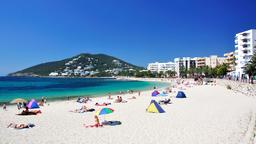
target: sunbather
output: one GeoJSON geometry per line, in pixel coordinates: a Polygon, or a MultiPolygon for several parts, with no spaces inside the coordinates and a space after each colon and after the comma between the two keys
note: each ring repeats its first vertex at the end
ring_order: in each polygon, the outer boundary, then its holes
{"type": "Polygon", "coordinates": [[[94,109],[89,109],[85,106],[83,106],[79,109],[71,110],[70,112],[81,113],[88,112],[92,112],[96,110],[94,109]]]}
{"type": "Polygon", "coordinates": [[[102,123],[101,125],[99,119],[97,115],[94,116],[95,120],[95,124],[94,125],[90,125],[86,126],[85,124],[83,125],[87,128],[92,127],[97,127],[95,128],[102,127],[103,127],[102,123]]]}
{"type": "Polygon", "coordinates": [[[89,97],[84,98],[80,97],[78,97],[77,102],[82,103],[86,103],[91,100],[89,97]]]}
{"type": "Polygon", "coordinates": [[[40,111],[42,110],[37,110],[29,111],[28,107],[27,106],[25,110],[24,110],[19,114],[17,115],[36,115],[43,112],[40,111]]]}
{"type": "Polygon", "coordinates": [[[21,129],[27,128],[31,128],[35,126],[34,124],[29,124],[31,123],[27,124],[19,124],[11,123],[6,127],[8,128],[21,129]]]}
{"type": "Polygon", "coordinates": [[[107,106],[112,104],[110,103],[105,103],[105,102],[101,104],[97,103],[94,104],[97,106],[107,106]]]}
{"type": "Polygon", "coordinates": [[[120,96],[117,96],[116,101],[115,99],[115,103],[120,103],[121,101],[120,96]]]}
{"type": "Polygon", "coordinates": [[[116,98],[115,103],[126,103],[127,101],[122,99],[122,97],[121,96],[117,96],[117,100],[116,98]]]}
{"type": "Polygon", "coordinates": [[[160,99],[159,104],[171,104],[171,99],[169,98],[170,99],[161,100],[160,99]]]}

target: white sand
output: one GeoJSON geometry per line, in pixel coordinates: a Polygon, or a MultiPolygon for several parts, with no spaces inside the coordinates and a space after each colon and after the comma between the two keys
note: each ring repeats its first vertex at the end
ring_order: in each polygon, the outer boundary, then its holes
{"type": "MultiPolygon", "coordinates": [[[[151,99],[150,92],[142,92],[140,97],[134,94],[138,98],[134,100],[128,100],[128,103],[122,104],[113,103],[109,107],[115,109],[114,113],[105,116],[100,116],[100,119],[115,120],[121,121],[123,125],[115,126],[106,126],[102,128],[85,128],[83,124],[94,124],[94,113],[84,113],[82,114],[69,112],[67,111],[79,108],[84,104],[79,104],[73,101],[50,102],[50,106],[45,106],[41,108],[42,114],[34,116],[20,116],[14,115],[19,112],[15,106],[9,106],[7,111],[0,110],[0,143],[27,144],[33,143],[37,144],[50,143],[81,143],[96,144],[101,143],[114,144],[127,143],[136,144],[145,143],[154,144],[158,143],[173,144],[236,144],[240,143],[245,144],[253,140],[253,128],[255,124],[256,102],[254,98],[245,96],[241,94],[237,94],[221,86],[198,86],[184,90],[188,97],[187,99],[180,99],[172,98],[173,104],[162,106],[166,113],[160,114],[154,114],[145,112],[146,107],[148,106],[151,99]],[[6,127],[10,122],[21,123],[34,123],[36,126],[30,129],[18,130],[6,127]]],[[[100,109],[94,105],[96,101],[109,102],[105,98],[97,98],[85,105],[90,108],[100,109]]],[[[131,97],[131,95],[126,94],[123,98],[131,97]]],[[[173,96],[176,94],[170,94],[173,96]]]]}

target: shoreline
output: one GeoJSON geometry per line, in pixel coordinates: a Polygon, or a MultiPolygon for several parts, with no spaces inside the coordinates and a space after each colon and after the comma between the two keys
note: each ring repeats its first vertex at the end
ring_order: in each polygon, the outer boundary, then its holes
{"type": "MultiPolygon", "coordinates": [[[[87,97],[91,98],[106,97],[110,94],[111,96],[115,96],[124,94],[128,94],[127,90],[121,90],[123,91],[118,91],[109,93],[97,94],[88,95],[84,94],[73,96],[66,96],[54,97],[50,98],[46,96],[43,97],[46,98],[48,102],[62,101],[73,100],[77,99],[79,97],[87,97]],[[121,92],[123,93],[120,93],[121,92]]],[[[159,88],[164,88],[169,87],[170,82],[156,81],[149,81],[141,79],[136,79],[138,80],[132,79],[127,79],[123,81],[136,81],[147,82],[151,82],[164,83],[166,84],[162,86],[159,88]]],[[[146,88],[141,88],[141,90],[137,90],[129,89],[131,90],[135,93],[139,91],[143,92],[144,91],[149,91],[153,89],[153,87],[144,87],[146,88]]],[[[10,101],[6,101],[4,102],[0,102],[0,106],[1,105],[5,104],[9,106],[16,104],[10,104],[10,101]]],[[[42,99],[40,98],[35,98],[36,101],[40,101],[42,99]]],[[[115,78],[116,80],[121,81],[123,80],[115,78]]],[[[30,100],[29,98],[28,103],[30,100]]]]}

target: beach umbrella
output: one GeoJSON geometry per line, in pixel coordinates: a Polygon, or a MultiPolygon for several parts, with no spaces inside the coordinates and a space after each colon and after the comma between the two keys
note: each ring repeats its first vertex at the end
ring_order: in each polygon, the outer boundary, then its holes
{"type": "Polygon", "coordinates": [[[27,103],[27,101],[26,100],[21,98],[18,98],[13,100],[9,103],[13,104],[22,103],[27,103]]]}
{"type": "Polygon", "coordinates": [[[110,108],[103,108],[101,109],[97,111],[96,110],[96,115],[102,115],[109,114],[114,112],[114,110],[110,108]]]}

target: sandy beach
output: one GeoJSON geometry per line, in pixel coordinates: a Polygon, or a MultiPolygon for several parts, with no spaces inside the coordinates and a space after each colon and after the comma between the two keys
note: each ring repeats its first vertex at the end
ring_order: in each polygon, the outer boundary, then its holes
{"type": "MultiPolygon", "coordinates": [[[[160,106],[165,110],[165,113],[147,113],[146,109],[152,99],[151,94],[152,91],[143,91],[139,97],[137,93],[131,94],[125,94],[121,97],[129,102],[125,103],[113,103],[114,100],[108,100],[107,97],[94,98],[86,104],[77,103],[75,100],[50,102],[46,105],[40,108],[42,114],[30,116],[19,116],[15,114],[22,112],[17,110],[17,106],[8,106],[6,111],[0,109],[0,143],[5,144],[34,144],[38,143],[42,144],[51,143],[84,143],[97,144],[101,143],[114,144],[126,143],[133,144],[145,143],[180,144],[251,144],[256,143],[254,131],[256,123],[256,99],[253,97],[249,97],[231,90],[227,90],[225,86],[216,85],[218,86],[202,85],[184,89],[187,98],[183,99],[179,99],[175,98],[176,93],[170,93],[169,96],[172,97],[172,104],[160,106]],[[112,126],[106,126],[99,128],[85,128],[84,124],[89,125],[94,123],[94,118],[95,112],[79,113],[73,113],[68,111],[77,109],[84,105],[89,108],[93,108],[97,110],[104,107],[95,106],[95,102],[109,102],[112,104],[106,107],[114,109],[113,113],[99,117],[100,121],[109,120],[121,121],[122,125],[112,126]],[[27,129],[18,130],[11,128],[7,128],[7,125],[12,122],[17,123],[34,123],[35,127],[27,129]],[[135,95],[137,99],[127,99],[135,95]]],[[[154,98],[158,100],[165,98],[154,98]]]]}

